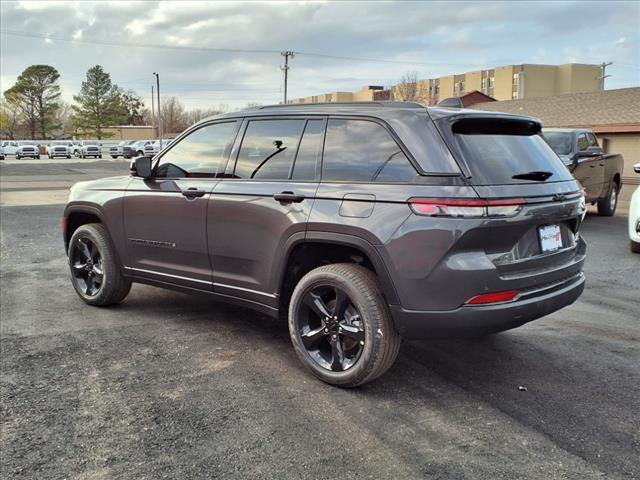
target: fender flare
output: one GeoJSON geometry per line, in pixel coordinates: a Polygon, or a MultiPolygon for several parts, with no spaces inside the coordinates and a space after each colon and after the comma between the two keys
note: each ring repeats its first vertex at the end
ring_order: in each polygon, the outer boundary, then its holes
{"type": "Polygon", "coordinates": [[[367,256],[374,268],[380,282],[381,287],[386,300],[389,305],[399,304],[399,301],[396,290],[389,273],[380,254],[374,245],[360,237],[351,235],[332,232],[320,231],[309,231],[305,232],[298,232],[290,236],[284,243],[274,259],[274,265],[277,265],[275,273],[272,279],[275,291],[280,298],[281,293],[280,291],[287,265],[294,247],[302,243],[317,243],[338,244],[354,248],[360,250],[367,256]]]}

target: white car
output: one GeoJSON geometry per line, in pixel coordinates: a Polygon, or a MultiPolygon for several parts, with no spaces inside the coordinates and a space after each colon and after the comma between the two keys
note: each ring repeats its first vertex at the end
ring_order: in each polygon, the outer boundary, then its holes
{"type": "Polygon", "coordinates": [[[94,142],[83,142],[80,153],[81,158],[86,158],[90,157],[97,158],[102,158],[102,154],[101,147],[98,143],[94,142]]]}
{"type": "Polygon", "coordinates": [[[4,147],[3,148],[0,144],[0,160],[5,160],[4,147]]]}
{"type": "Polygon", "coordinates": [[[73,154],[74,150],[74,144],[70,141],[55,141],[47,146],[47,154],[49,158],[62,157],[70,158],[73,154]]]}
{"type": "Polygon", "coordinates": [[[15,155],[17,150],[19,146],[17,141],[2,141],[1,145],[4,151],[5,156],[6,155],[15,155]]]}
{"type": "MultiPolygon", "coordinates": [[[[630,203],[628,222],[630,243],[630,250],[635,253],[640,253],[640,186],[638,186],[632,195],[630,203]]],[[[640,163],[634,165],[634,171],[640,175],[640,163]]]]}
{"type": "Polygon", "coordinates": [[[35,143],[25,143],[20,143],[16,151],[15,156],[16,159],[27,157],[38,159],[40,159],[39,146],[35,143]]]}
{"type": "MultiPolygon", "coordinates": [[[[153,157],[154,156],[161,151],[160,144],[159,140],[156,140],[144,146],[144,155],[153,157]]],[[[171,139],[162,139],[162,149],[164,149],[171,143],[171,139]]]]}

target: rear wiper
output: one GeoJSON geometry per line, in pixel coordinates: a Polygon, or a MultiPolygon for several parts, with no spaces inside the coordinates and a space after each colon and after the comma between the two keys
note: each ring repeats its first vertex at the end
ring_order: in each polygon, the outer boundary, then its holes
{"type": "Polygon", "coordinates": [[[543,171],[532,171],[524,173],[511,176],[514,179],[530,180],[539,181],[545,181],[553,175],[553,172],[543,171]]]}

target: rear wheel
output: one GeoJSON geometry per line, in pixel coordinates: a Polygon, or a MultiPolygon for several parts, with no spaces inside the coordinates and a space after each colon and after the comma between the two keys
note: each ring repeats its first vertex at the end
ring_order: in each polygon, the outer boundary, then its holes
{"type": "Polygon", "coordinates": [[[330,384],[343,387],[355,387],[374,380],[388,370],[396,359],[400,344],[400,337],[391,318],[376,277],[372,272],[361,266],[352,264],[333,264],[314,269],[302,278],[294,289],[289,308],[289,331],[294,348],[299,358],[315,376],[330,384]]]}
{"type": "Polygon", "coordinates": [[[640,243],[632,240],[630,240],[630,248],[631,252],[636,253],[640,253],[640,243]]]}
{"type": "Polygon", "coordinates": [[[68,256],[72,282],[75,290],[82,300],[91,305],[104,306],[120,303],[129,293],[132,283],[124,278],[118,263],[106,230],[102,224],[86,224],[77,229],[70,240],[68,256]]]}
{"type": "Polygon", "coordinates": [[[617,205],[618,197],[618,185],[615,181],[611,181],[606,196],[602,199],[598,201],[597,205],[598,211],[598,215],[603,216],[614,216],[617,205]]]}

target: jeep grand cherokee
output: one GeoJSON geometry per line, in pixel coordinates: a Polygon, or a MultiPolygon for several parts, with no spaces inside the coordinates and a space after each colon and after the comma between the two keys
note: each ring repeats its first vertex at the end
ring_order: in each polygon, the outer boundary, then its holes
{"type": "Polygon", "coordinates": [[[297,355],[313,374],[328,383],[345,387],[359,386],[383,374],[396,359],[401,338],[486,334],[516,327],[567,306],[577,299],[585,286],[582,271],[586,247],[578,232],[586,208],[580,187],[540,135],[541,123],[528,117],[451,108],[427,108],[415,103],[374,103],[271,106],[213,117],[195,124],[153,159],[141,156],[132,163],[131,175],[79,183],[72,188],[62,223],[73,287],[86,304],[103,306],[123,301],[134,282],[211,296],[253,308],[272,316],[287,316],[291,339],[297,355]]]}

